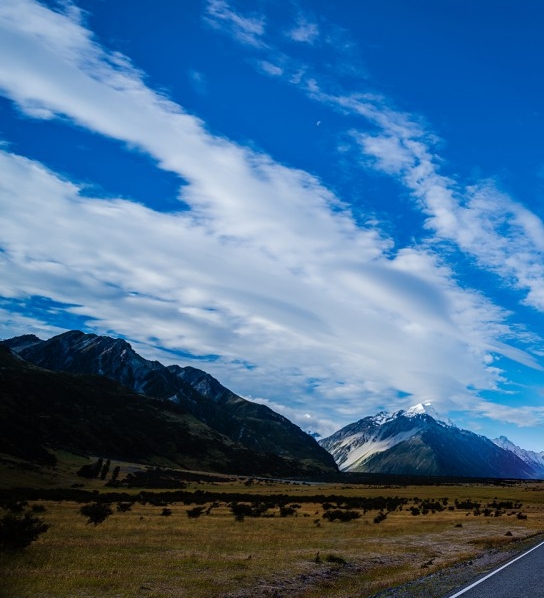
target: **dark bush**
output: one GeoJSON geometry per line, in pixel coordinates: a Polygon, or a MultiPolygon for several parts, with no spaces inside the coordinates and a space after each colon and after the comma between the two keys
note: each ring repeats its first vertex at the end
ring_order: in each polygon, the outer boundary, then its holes
{"type": "Polygon", "coordinates": [[[383,512],[381,512],[375,517],[374,518],[374,523],[377,524],[381,523],[383,521],[387,518],[387,514],[383,512]]]}
{"type": "Polygon", "coordinates": [[[97,502],[85,505],[80,508],[80,514],[88,518],[87,523],[92,523],[96,526],[101,523],[105,521],[113,512],[109,505],[97,502]]]}
{"type": "Polygon", "coordinates": [[[242,503],[233,503],[231,506],[231,511],[235,517],[236,521],[244,521],[246,516],[254,516],[253,507],[250,505],[242,503]]]}
{"type": "Polygon", "coordinates": [[[422,501],[421,506],[422,509],[433,512],[431,513],[440,512],[445,510],[445,506],[441,502],[430,499],[422,501]]]}
{"type": "Polygon", "coordinates": [[[100,472],[100,478],[101,480],[105,480],[110,468],[111,464],[111,463],[110,459],[107,459],[105,463],[103,465],[100,472]]]}
{"type": "Polygon", "coordinates": [[[163,508],[161,514],[161,516],[171,516],[172,512],[172,510],[168,508],[163,508]]]}
{"type": "Polygon", "coordinates": [[[521,502],[509,501],[499,501],[498,503],[496,499],[493,502],[488,504],[489,507],[494,508],[498,510],[511,509],[509,510],[515,509],[519,509],[523,506],[521,502]]]}
{"type": "Polygon", "coordinates": [[[117,511],[120,512],[127,512],[131,510],[132,508],[132,503],[130,502],[119,502],[117,505],[117,511]]]}
{"type": "Polygon", "coordinates": [[[474,502],[470,499],[469,499],[462,501],[458,501],[456,498],[455,503],[455,507],[458,509],[472,510],[473,509],[479,509],[481,505],[481,503],[474,502]]]}
{"type": "Polygon", "coordinates": [[[42,520],[31,516],[30,513],[25,513],[24,517],[12,514],[7,514],[0,519],[0,549],[9,552],[19,551],[23,549],[35,540],[49,529],[49,525],[42,520]]]}
{"type": "Polygon", "coordinates": [[[200,517],[203,513],[205,509],[205,507],[201,506],[196,506],[186,511],[188,517],[191,518],[196,518],[200,517]]]}
{"type": "MultiPolygon", "coordinates": [[[[263,502],[257,501],[249,504],[234,502],[229,506],[237,521],[243,521],[245,517],[260,517],[264,515],[267,510],[274,507],[276,503],[268,502],[263,502]]],[[[290,508],[288,507],[279,507],[282,508],[290,508]]]]}
{"type": "Polygon", "coordinates": [[[90,464],[86,464],[81,467],[77,472],[78,476],[91,479],[92,478],[96,478],[99,476],[103,466],[103,459],[99,458],[96,462],[90,464]]]}
{"type": "Polygon", "coordinates": [[[337,520],[343,522],[345,522],[360,518],[360,513],[356,511],[350,510],[341,510],[328,510],[323,514],[323,518],[328,520],[331,522],[337,520]]]}

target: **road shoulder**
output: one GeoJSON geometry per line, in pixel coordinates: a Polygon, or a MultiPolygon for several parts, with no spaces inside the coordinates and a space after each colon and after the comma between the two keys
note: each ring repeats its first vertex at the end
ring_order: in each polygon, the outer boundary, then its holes
{"type": "Polygon", "coordinates": [[[475,581],[482,576],[487,574],[535,546],[544,540],[544,534],[539,534],[510,545],[506,548],[488,551],[469,561],[463,562],[418,579],[398,587],[382,591],[369,598],[443,598],[467,585],[475,581]]]}

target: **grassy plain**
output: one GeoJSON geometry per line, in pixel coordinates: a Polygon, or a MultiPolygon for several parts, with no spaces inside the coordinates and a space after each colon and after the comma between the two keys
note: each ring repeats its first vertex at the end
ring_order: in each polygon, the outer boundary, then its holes
{"type": "MultiPolygon", "coordinates": [[[[116,511],[116,501],[111,501],[114,513],[101,525],[88,524],[78,511],[83,503],[70,500],[31,500],[29,506],[41,504],[46,510],[38,515],[50,525],[49,530],[20,554],[0,554],[1,598],[144,598],[245,598],[253,596],[270,596],[290,598],[362,598],[474,557],[485,550],[499,549],[544,532],[544,482],[516,482],[500,485],[482,483],[386,486],[372,485],[312,484],[281,481],[271,482],[224,477],[224,481],[189,481],[184,489],[184,498],[155,489],[139,496],[140,488],[130,488],[132,508],[125,512],[116,511]],[[380,509],[349,508],[348,502],[359,498],[396,497],[406,501],[378,524],[374,521],[380,509]],[[254,506],[266,502],[258,517],[248,516],[237,522],[231,508],[233,501],[254,506]],[[361,516],[350,521],[328,521],[323,514],[335,511],[355,511],[361,516]],[[423,512],[425,501],[442,505],[443,510],[413,516],[412,507],[423,512]],[[472,508],[459,508],[454,501],[480,503],[480,515],[472,508]],[[197,518],[188,517],[187,511],[199,505],[205,509],[197,518]],[[280,507],[292,506],[294,514],[282,517],[280,507]],[[503,503],[499,509],[492,507],[485,516],[486,505],[503,503]],[[516,503],[516,508],[504,508],[507,503],[516,503]],[[238,492],[237,501],[230,500],[238,492]]],[[[96,499],[113,490],[99,480],[89,480],[84,486],[96,499]]],[[[69,466],[59,470],[57,482],[74,481],[69,466]]]]}

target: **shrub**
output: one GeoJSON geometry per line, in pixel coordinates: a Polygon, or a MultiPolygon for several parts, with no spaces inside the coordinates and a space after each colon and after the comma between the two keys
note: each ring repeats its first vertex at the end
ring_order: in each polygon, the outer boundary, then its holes
{"type": "Polygon", "coordinates": [[[105,480],[110,468],[111,464],[111,463],[110,459],[107,459],[105,463],[103,465],[100,472],[100,478],[101,480],[105,480]]]}
{"type": "Polygon", "coordinates": [[[103,464],[103,460],[99,458],[96,462],[88,464],[83,465],[77,472],[78,476],[91,479],[92,478],[97,478],[102,470],[103,464]]]}
{"type": "Polygon", "coordinates": [[[231,511],[235,518],[235,520],[240,522],[244,520],[246,516],[253,516],[253,509],[251,505],[240,503],[233,503],[231,506],[231,511]]]}
{"type": "MultiPolygon", "coordinates": [[[[251,517],[260,517],[264,515],[268,509],[272,508],[274,504],[270,502],[261,502],[257,501],[252,504],[248,504],[235,502],[231,504],[230,508],[237,521],[243,521],[246,516],[251,517]]],[[[289,508],[287,507],[279,507],[282,508],[289,508]]]]}
{"type": "Polygon", "coordinates": [[[127,512],[131,510],[132,508],[132,503],[130,502],[119,502],[117,505],[117,511],[120,512],[127,512]]]}
{"type": "Polygon", "coordinates": [[[381,523],[383,521],[387,518],[387,514],[383,512],[380,512],[374,519],[374,523],[377,524],[381,523]]]}
{"type": "Polygon", "coordinates": [[[469,499],[462,501],[458,501],[456,498],[455,502],[455,506],[457,509],[468,510],[476,509],[477,510],[480,508],[481,504],[470,499],[469,499]]]}
{"type": "Polygon", "coordinates": [[[328,510],[323,514],[323,518],[328,520],[331,522],[337,520],[342,522],[346,522],[355,519],[360,518],[360,513],[356,511],[350,510],[341,510],[328,510]]]}
{"type": "Polygon", "coordinates": [[[197,518],[201,516],[203,514],[205,507],[201,506],[196,506],[186,511],[188,517],[191,518],[197,518]]]}
{"type": "MultiPolygon", "coordinates": [[[[422,510],[431,511],[432,513],[444,511],[445,507],[441,502],[430,499],[426,500],[422,501],[421,506],[422,510]]],[[[443,499],[446,500],[447,504],[447,499],[443,499]]]]}
{"type": "Polygon", "coordinates": [[[87,523],[92,523],[96,526],[101,523],[105,521],[113,512],[109,505],[97,502],[85,505],[80,508],[80,514],[88,518],[87,523]]]}
{"type": "Polygon", "coordinates": [[[172,510],[168,508],[163,508],[161,514],[161,516],[170,516],[172,514],[172,510]]]}
{"type": "Polygon", "coordinates": [[[7,551],[18,551],[23,549],[35,540],[49,529],[49,525],[42,520],[31,516],[30,513],[25,513],[24,517],[12,514],[7,514],[0,519],[0,549],[7,551]]]}

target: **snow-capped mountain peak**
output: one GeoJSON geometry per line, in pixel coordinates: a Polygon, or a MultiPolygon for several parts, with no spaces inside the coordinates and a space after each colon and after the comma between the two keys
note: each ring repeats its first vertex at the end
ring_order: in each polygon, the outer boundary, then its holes
{"type": "Polygon", "coordinates": [[[514,454],[526,463],[541,469],[544,475],[544,451],[539,453],[524,449],[516,445],[505,436],[501,436],[491,441],[501,448],[509,451],[514,454]]]}
{"type": "Polygon", "coordinates": [[[493,442],[487,438],[462,429],[443,419],[430,403],[421,403],[406,410],[401,410],[391,415],[384,412],[364,418],[341,429],[331,436],[320,441],[321,446],[330,452],[341,470],[351,472],[406,474],[411,475],[432,475],[474,477],[486,477],[541,478],[544,473],[544,454],[530,453],[516,447],[506,439],[498,439],[493,442]]]}
{"type": "Polygon", "coordinates": [[[420,431],[428,426],[434,418],[429,421],[425,418],[415,416],[429,415],[422,404],[409,412],[403,410],[393,413],[382,411],[373,416],[369,416],[344,428],[329,438],[320,440],[320,444],[332,454],[340,468],[347,471],[353,470],[376,454],[386,451],[398,444],[408,440],[420,431]]]}
{"type": "Polygon", "coordinates": [[[395,417],[395,414],[392,414],[386,411],[382,411],[377,414],[376,415],[371,417],[373,423],[377,425],[381,425],[389,421],[395,417]]]}
{"type": "Polygon", "coordinates": [[[419,403],[411,407],[406,411],[406,415],[409,416],[414,415],[425,414],[433,416],[436,411],[435,410],[430,402],[424,403],[419,403]]]}
{"type": "Polygon", "coordinates": [[[426,402],[424,403],[420,403],[413,406],[401,413],[406,417],[415,417],[421,415],[427,415],[433,418],[437,423],[443,424],[451,426],[455,425],[448,418],[444,418],[436,409],[431,402],[426,402]]]}

